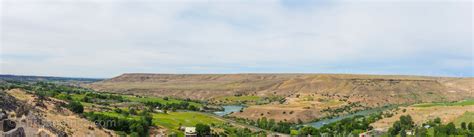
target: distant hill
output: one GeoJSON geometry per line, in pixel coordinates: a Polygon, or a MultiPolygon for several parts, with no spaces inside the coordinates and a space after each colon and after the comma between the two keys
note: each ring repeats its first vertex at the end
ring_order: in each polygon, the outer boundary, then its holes
{"type": "Polygon", "coordinates": [[[9,81],[15,81],[34,82],[40,81],[59,82],[67,82],[84,83],[88,83],[97,82],[102,80],[104,79],[86,78],[79,78],[61,77],[42,76],[30,76],[16,75],[0,74],[0,80],[9,81]]]}
{"type": "Polygon", "coordinates": [[[147,74],[134,73],[127,74],[86,85],[89,87],[101,91],[144,95],[161,96],[175,96],[173,97],[207,100],[218,97],[239,95],[259,96],[263,97],[268,96],[277,96],[290,97],[299,94],[317,94],[329,96],[337,96],[360,102],[365,102],[372,106],[378,106],[384,104],[395,104],[440,101],[451,101],[474,97],[473,84],[474,86],[474,78],[431,77],[419,76],[374,75],[329,74],[147,74]]]}

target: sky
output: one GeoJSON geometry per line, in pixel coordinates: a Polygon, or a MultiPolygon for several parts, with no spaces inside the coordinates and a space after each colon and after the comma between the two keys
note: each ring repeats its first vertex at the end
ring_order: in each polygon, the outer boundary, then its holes
{"type": "Polygon", "coordinates": [[[221,73],[337,73],[415,75],[467,77],[474,77],[473,20],[473,2],[469,0],[309,0],[170,0],[1,0],[0,73],[5,74],[78,77],[109,78],[125,73],[190,73],[194,74],[221,73]]]}

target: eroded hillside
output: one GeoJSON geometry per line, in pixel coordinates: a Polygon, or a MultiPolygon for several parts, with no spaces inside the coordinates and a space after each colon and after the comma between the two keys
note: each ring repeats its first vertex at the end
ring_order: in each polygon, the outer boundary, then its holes
{"type": "Polygon", "coordinates": [[[351,111],[384,106],[392,104],[408,104],[424,102],[455,101],[474,97],[473,87],[474,83],[474,78],[453,78],[409,76],[369,75],[325,74],[207,74],[203,75],[193,74],[182,75],[164,74],[125,74],[114,78],[90,84],[86,86],[99,91],[156,96],[168,96],[204,100],[217,103],[236,99],[228,97],[242,97],[247,99],[260,98],[280,97],[284,100],[274,100],[265,104],[255,104],[232,116],[254,119],[265,117],[280,120],[296,121],[300,120],[309,121],[336,113],[347,113],[351,111]]]}
{"type": "Polygon", "coordinates": [[[440,100],[456,100],[460,98],[474,96],[473,87],[474,78],[449,78],[427,77],[403,76],[352,75],[312,74],[203,74],[205,75],[191,74],[176,75],[170,74],[125,74],[114,78],[87,85],[87,86],[100,91],[102,91],[161,96],[172,96],[182,98],[200,99],[204,100],[222,96],[245,95],[268,96],[274,95],[285,96],[291,96],[299,93],[310,94],[324,94],[346,96],[359,96],[356,98],[369,100],[373,98],[380,99],[381,96],[384,99],[376,102],[418,101],[422,102],[440,100]]]}

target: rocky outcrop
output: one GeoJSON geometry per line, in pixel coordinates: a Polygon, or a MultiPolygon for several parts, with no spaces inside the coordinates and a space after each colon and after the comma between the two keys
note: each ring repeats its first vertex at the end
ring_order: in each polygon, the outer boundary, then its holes
{"type": "Polygon", "coordinates": [[[13,129],[7,132],[4,132],[3,135],[5,137],[26,137],[25,132],[23,128],[24,127],[20,127],[13,129]]]}

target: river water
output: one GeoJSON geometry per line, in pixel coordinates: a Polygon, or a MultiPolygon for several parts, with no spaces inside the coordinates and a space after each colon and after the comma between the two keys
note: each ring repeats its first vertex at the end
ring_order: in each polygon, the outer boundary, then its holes
{"type": "Polygon", "coordinates": [[[381,112],[385,110],[391,108],[389,107],[381,107],[383,108],[378,108],[366,110],[361,111],[351,114],[340,116],[329,119],[325,119],[315,122],[308,123],[302,125],[311,126],[316,128],[320,128],[325,125],[328,124],[341,120],[346,118],[350,118],[358,115],[362,115],[364,116],[379,112],[381,112]]]}
{"type": "Polygon", "coordinates": [[[226,106],[222,106],[224,109],[224,111],[218,111],[213,113],[219,116],[223,116],[229,114],[233,112],[237,112],[241,110],[243,107],[244,106],[234,105],[230,105],[226,106]]]}

